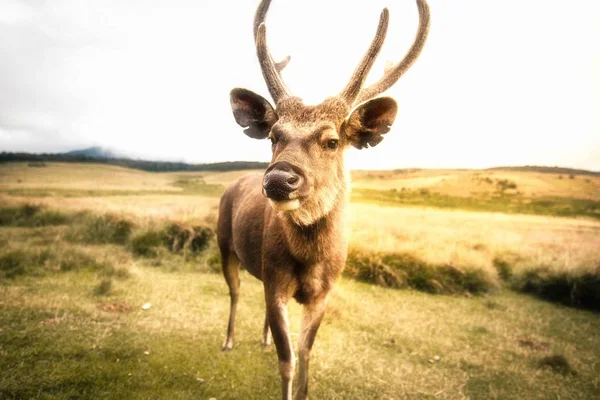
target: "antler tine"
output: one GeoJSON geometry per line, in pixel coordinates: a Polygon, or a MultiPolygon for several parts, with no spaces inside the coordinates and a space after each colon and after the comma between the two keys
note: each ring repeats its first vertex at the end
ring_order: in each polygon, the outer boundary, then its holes
{"type": "MultiPolygon", "coordinates": [[[[262,0],[257,9],[255,14],[254,23],[254,30],[253,28],[255,43],[257,39],[257,35],[260,24],[265,22],[266,15],[270,6],[271,0],[262,0]]],[[[275,66],[278,73],[281,74],[281,71],[286,67],[290,60],[290,56],[286,56],[282,61],[275,63],[275,66]]]]}
{"type": "Polygon", "coordinates": [[[360,91],[363,84],[380,50],[386,36],[389,20],[389,13],[387,8],[385,8],[380,15],[380,19],[376,34],[372,41],[370,46],[355,70],[349,82],[340,94],[340,97],[344,99],[349,105],[353,104],[360,91]]]}
{"type": "Polygon", "coordinates": [[[391,87],[407,71],[417,58],[423,49],[428,34],[430,15],[429,8],[425,0],[417,0],[420,21],[418,31],[414,42],[404,59],[392,67],[386,69],[382,78],[371,86],[366,88],[361,89],[356,99],[355,104],[361,103],[374,97],[380,94],[391,87]]]}
{"type": "Polygon", "coordinates": [[[289,89],[285,85],[278,72],[276,65],[270,55],[266,40],[266,28],[264,23],[261,23],[258,28],[257,33],[256,40],[257,54],[263,75],[269,91],[276,104],[279,99],[290,95],[289,89]]]}

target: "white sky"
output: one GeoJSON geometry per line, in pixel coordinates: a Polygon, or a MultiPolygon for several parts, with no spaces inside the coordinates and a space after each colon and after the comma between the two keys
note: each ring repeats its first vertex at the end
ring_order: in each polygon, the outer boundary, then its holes
{"type": "MultiPolygon", "coordinates": [[[[86,1],[78,0],[26,1],[0,0],[0,151],[64,151],[96,144],[144,158],[208,162],[231,160],[269,160],[270,144],[247,138],[233,120],[229,104],[229,91],[235,87],[245,87],[269,97],[256,60],[251,27],[257,0],[198,1],[194,0],[120,0],[86,1]]],[[[429,0],[432,16],[429,39],[417,64],[386,94],[397,99],[400,111],[392,130],[377,148],[350,151],[351,167],[372,169],[413,167],[474,168],[504,165],[555,165],[600,170],[600,0],[555,0],[429,0]]],[[[267,37],[275,59],[293,56],[283,75],[288,86],[308,103],[316,103],[341,90],[372,39],[382,7],[390,8],[390,27],[384,47],[367,83],[379,78],[386,60],[401,60],[414,38],[419,17],[414,0],[375,0],[356,2],[333,0],[273,0],[267,20],[267,37]]]]}

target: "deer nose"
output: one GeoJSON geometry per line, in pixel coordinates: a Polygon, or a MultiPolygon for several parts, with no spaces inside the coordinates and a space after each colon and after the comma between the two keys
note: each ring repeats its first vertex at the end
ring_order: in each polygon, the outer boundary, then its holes
{"type": "Polygon", "coordinates": [[[289,195],[300,188],[303,181],[302,177],[289,166],[285,163],[268,169],[263,178],[263,186],[264,194],[269,198],[277,201],[290,200],[289,195]]]}

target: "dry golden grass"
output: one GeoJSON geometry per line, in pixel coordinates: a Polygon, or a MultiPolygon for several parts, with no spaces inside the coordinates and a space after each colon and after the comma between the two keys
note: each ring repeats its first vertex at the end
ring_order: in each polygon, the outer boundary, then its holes
{"type": "Polygon", "coordinates": [[[26,163],[8,163],[0,165],[0,189],[52,189],[75,190],[112,191],[153,191],[182,192],[183,188],[177,185],[177,181],[183,178],[200,179],[209,184],[227,185],[236,178],[253,171],[241,171],[219,172],[210,171],[192,172],[177,172],[155,173],[109,165],[85,163],[80,164],[47,162],[44,168],[29,168],[26,163]]]}
{"type": "Polygon", "coordinates": [[[134,190],[139,191],[150,190],[181,191],[181,188],[172,186],[173,178],[166,174],[158,174],[108,165],[96,164],[48,163],[45,168],[28,168],[24,163],[7,163],[0,168],[0,177],[2,177],[0,188],[5,189],[9,188],[64,189],[97,190],[118,190],[129,191],[134,190]]]}
{"type": "Polygon", "coordinates": [[[161,195],[154,194],[148,195],[113,196],[101,197],[42,197],[34,198],[23,196],[9,196],[0,194],[0,203],[24,203],[31,202],[57,209],[76,211],[83,211],[87,210],[97,213],[106,213],[130,215],[142,219],[174,220],[183,221],[216,221],[219,199],[199,196],[184,196],[167,194],[161,195]]]}
{"type": "Polygon", "coordinates": [[[568,197],[593,200],[600,200],[600,176],[573,175],[571,180],[570,175],[562,174],[500,170],[490,171],[458,170],[417,170],[415,171],[354,171],[353,176],[353,187],[378,190],[403,189],[412,190],[425,189],[445,195],[467,197],[477,194],[494,193],[497,189],[497,180],[506,180],[516,183],[517,191],[528,197],[554,196],[561,197],[568,197]]]}
{"type": "MultiPolygon", "coordinates": [[[[253,173],[257,173],[264,172],[261,170],[245,170],[243,171],[214,172],[199,173],[207,184],[218,184],[226,186],[233,181],[238,178],[245,175],[253,173]]],[[[190,174],[199,174],[197,173],[187,173],[190,174]]]]}
{"type": "Polygon", "coordinates": [[[350,245],[373,251],[408,253],[433,264],[446,264],[494,270],[494,258],[508,254],[517,254],[519,259],[518,265],[522,268],[544,265],[554,269],[586,271],[600,264],[600,222],[591,220],[479,212],[454,211],[414,208],[384,207],[374,205],[352,204],[350,210],[350,245]]]}

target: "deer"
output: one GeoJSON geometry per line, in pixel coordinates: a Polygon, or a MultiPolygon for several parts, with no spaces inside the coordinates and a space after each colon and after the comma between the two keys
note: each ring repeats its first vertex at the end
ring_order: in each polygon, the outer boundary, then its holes
{"type": "Polygon", "coordinates": [[[350,177],[344,161],[344,153],[351,147],[362,149],[377,146],[390,130],[397,113],[397,104],[391,97],[377,97],[396,83],[420,55],[428,35],[430,14],[426,0],[416,0],[419,16],[419,25],[415,40],[403,60],[386,67],[382,77],[371,86],[362,87],[384,41],[389,23],[388,8],[382,10],[375,36],[349,81],[339,94],[327,98],[319,105],[307,105],[298,97],[293,95],[283,81],[282,71],[290,60],[289,56],[280,62],[275,62],[267,45],[265,19],[271,0],[262,0],[254,15],[254,35],[257,55],[264,79],[275,106],[259,94],[243,88],[234,88],[229,95],[234,119],[246,135],[254,139],[271,139],[272,159],[264,173],[243,176],[229,185],[220,199],[217,232],[217,241],[222,260],[222,270],[230,294],[230,311],[223,351],[233,350],[236,312],[240,293],[239,266],[263,283],[266,310],[262,336],[263,346],[270,345],[271,336],[275,344],[281,381],[282,399],[306,399],[308,394],[310,354],[331,293],[345,266],[348,246],[345,231],[345,214],[349,200],[350,177]],[[296,368],[296,362],[289,325],[287,305],[291,297],[302,305],[301,329],[298,338],[298,375],[296,392],[292,394],[292,384],[296,368]]]}

